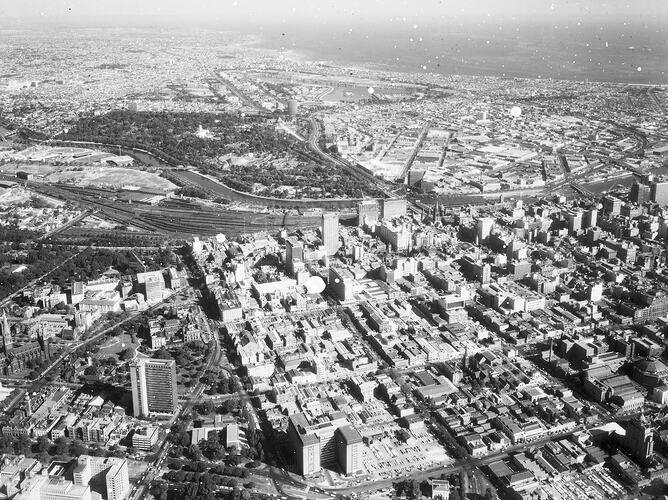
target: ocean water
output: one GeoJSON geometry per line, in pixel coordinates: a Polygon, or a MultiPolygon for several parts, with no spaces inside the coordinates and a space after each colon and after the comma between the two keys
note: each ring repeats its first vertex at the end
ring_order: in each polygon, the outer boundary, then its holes
{"type": "Polygon", "coordinates": [[[485,24],[450,27],[433,25],[396,26],[391,23],[352,27],[327,25],[265,28],[258,32],[260,39],[257,46],[296,52],[308,60],[329,61],[340,64],[359,65],[404,72],[426,72],[452,74],[583,80],[662,85],[668,84],[668,20],[660,19],[653,23],[627,23],[622,20],[613,23],[579,22],[572,24],[485,24]]]}
{"type": "Polygon", "coordinates": [[[176,39],[184,35],[189,42],[200,37],[208,43],[217,34],[227,42],[233,33],[232,41],[255,40],[254,44],[259,47],[299,54],[306,59],[314,61],[328,61],[343,65],[366,66],[390,71],[534,78],[548,78],[662,85],[668,85],[668,18],[665,7],[655,13],[638,7],[644,16],[627,20],[607,17],[589,13],[581,19],[557,19],[551,22],[543,17],[535,22],[497,19],[492,16],[477,20],[459,21],[446,19],[430,23],[389,21],[386,14],[379,12],[378,21],[346,23],[340,19],[329,22],[277,20],[270,22],[234,22],[228,19],[178,23],[163,21],[147,25],[144,17],[133,23],[108,20],[106,25],[97,19],[93,23],[69,21],[62,24],[35,25],[0,20],[0,26],[28,33],[33,28],[41,37],[62,28],[93,31],[112,28],[130,33],[135,37],[163,35],[166,31],[176,39]]]}

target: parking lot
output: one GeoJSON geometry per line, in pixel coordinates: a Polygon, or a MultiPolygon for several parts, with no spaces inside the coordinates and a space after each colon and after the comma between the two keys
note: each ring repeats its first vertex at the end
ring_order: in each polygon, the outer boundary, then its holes
{"type": "Polygon", "coordinates": [[[619,499],[626,498],[627,494],[623,486],[613,478],[605,468],[593,471],[589,471],[582,474],[567,474],[550,481],[542,486],[543,490],[554,500],[579,500],[585,498],[594,500],[619,499]]]}
{"type": "Polygon", "coordinates": [[[418,470],[424,470],[435,466],[449,463],[453,460],[448,457],[444,449],[424,427],[414,432],[407,442],[402,442],[396,438],[395,434],[400,428],[396,423],[392,422],[385,425],[386,432],[380,437],[373,440],[363,451],[363,461],[368,475],[372,478],[394,478],[418,470]]]}

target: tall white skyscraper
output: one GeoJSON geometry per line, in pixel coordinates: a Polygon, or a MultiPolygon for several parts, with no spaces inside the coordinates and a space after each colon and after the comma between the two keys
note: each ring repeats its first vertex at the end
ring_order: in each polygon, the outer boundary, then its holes
{"type": "Polygon", "coordinates": [[[321,229],[322,237],[322,241],[328,255],[334,255],[339,247],[339,216],[335,213],[323,213],[321,229]]]}
{"type": "Polygon", "coordinates": [[[171,414],[175,412],[178,404],[176,365],[174,360],[169,360],[141,358],[133,361],[130,366],[130,370],[133,398],[133,411],[135,416],[145,417],[155,413],[166,414],[171,414]]]}
{"type": "Polygon", "coordinates": [[[481,243],[489,237],[494,224],[494,219],[489,217],[478,219],[477,224],[477,239],[479,244],[481,243]]]}

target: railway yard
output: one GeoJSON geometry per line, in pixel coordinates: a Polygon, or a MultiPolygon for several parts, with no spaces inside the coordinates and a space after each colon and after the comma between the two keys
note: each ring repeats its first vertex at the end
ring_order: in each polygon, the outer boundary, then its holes
{"type": "MultiPolygon", "coordinates": [[[[122,226],[134,228],[133,233],[155,233],[174,238],[185,238],[194,234],[213,235],[222,232],[229,235],[236,235],[260,231],[277,231],[284,225],[293,228],[301,228],[316,227],[319,223],[319,215],[303,215],[287,213],[263,213],[206,206],[190,201],[176,198],[163,200],[159,205],[132,203],[119,200],[115,191],[98,188],[87,188],[68,185],[49,185],[36,182],[28,182],[30,188],[42,194],[55,198],[75,202],[95,211],[98,216],[122,226]]],[[[77,234],[77,226],[66,230],[63,234],[77,234]]],[[[112,231],[117,236],[118,230],[112,231]]]]}

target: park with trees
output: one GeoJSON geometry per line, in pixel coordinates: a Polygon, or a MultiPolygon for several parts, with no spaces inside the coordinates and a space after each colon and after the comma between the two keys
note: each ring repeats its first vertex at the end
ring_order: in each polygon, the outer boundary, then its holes
{"type": "MultiPolygon", "coordinates": [[[[82,116],[57,138],[63,141],[88,141],[146,150],[176,166],[194,166],[202,172],[213,176],[230,187],[239,191],[280,198],[296,197],[309,198],[357,198],[383,195],[370,183],[352,176],[340,165],[324,160],[311,151],[307,143],[277,130],[275,118],[253,115],[171,112],[131,112],[124,110],[116,110],[106,114],[82,116]],[[202,137],[196,133],[200,126],[213,134],[213,138],[202,137]],[[232,157],[243,157],[246,162],[227,162],[232,157]]],[[[206,199],[207,195],[203,190],[181,187],[179,193],[206,199]]]]}

